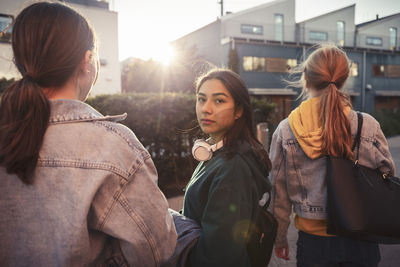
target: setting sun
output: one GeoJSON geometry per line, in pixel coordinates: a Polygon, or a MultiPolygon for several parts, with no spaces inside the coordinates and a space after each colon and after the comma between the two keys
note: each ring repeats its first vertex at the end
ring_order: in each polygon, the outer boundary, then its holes
{"type": "Polygon", "coordinates": [[[152,55],[149,56],[156,61],[160,62],[164,65],[167,66],[170,64],[174,57],[174,51],[172,47],[168,44],[167,45],[159,47],[156,49],[152,51],[152,55]]]}

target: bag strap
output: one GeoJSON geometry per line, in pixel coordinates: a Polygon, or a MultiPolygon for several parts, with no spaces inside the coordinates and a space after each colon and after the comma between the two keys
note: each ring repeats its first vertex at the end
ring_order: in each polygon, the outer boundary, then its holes
{"type": "MultiPolygon", "coordinates": [[[[263,206],[259,205],[259,202],[261,199],[258,200],[257,205],[258,206],[259,206],[261,210],[267,210],[270,204],[271,200],[271,191],[273,190],[268,190],[262,194],[262,200],[264,196],[267,192],[267,196],[268,198],[263,206]]],[[[246,157],[240,154],[239,154],[241,157],[247,164],[250,168],[252,166],[249,161],[246,157]]],[[[255,176],[256,175],[251,175],[253,176],[253,180],[256,184],[257,186],[257,182],[255,176]]]]}
{"type": "Polygon", "coordinates": [[[360,141],[361,133],[363,122],[363,118],[362,114],[358,111],[357,112],[358,124],[357,128],[357,132],[353,143],[352,150],[353,152],[356,147],[357,147],[357,151],[355,160],[358,160],[359,154],[360,141]]]}

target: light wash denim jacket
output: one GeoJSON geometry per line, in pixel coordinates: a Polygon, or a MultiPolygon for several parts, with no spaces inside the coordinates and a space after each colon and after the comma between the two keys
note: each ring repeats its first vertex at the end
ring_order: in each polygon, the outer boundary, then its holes
{"type": "MultiPolygon", "coordinates": [[[[284,119],[278,126],[273,135],[270,150],[270,156],[272,163],[272,169],[270,176],[273,186],[271,208],[279,224],[277,237],[275,245],[281,247],[287,245],[287,230],[290,223],[290,216],[292,211],[303,218],[314,219],[326,219],[327,215],[326,204],[327,196],[325,176],[326,174],[326,163],[327,159],[323,156],[313,160],[308,157],[303,151],[293,133],[289,125],[288,119],[284,119]]],[[[379,168],[382,172],[394,175],[395,171],[394,163],[390,154],[387,142],[378,122],[371,116],[363,112],[363,125],[361,135],[361,141],[359,153],[359,163],[370,168],[379,168]]],[[[351,125],[351,131],[354,138],[357,131],[358,119],[355,111],[351,111],[348,117],[351,125]]]]}
{"type": "Polygon", "coordinates": [[[157,172],[149,154],[135,136],[131,130],[115,121],[124,119],[126,115],[105,117],[89,106],[79,101],[71,100],[53,100],[51,104],[51,113],[50,124],[46,132],[34,178],[34,185],[25,185],[14,175],[7,174],[4,167],[0,167],[0,266],[102,266],[106,263],[110,266],[159,266],[173,254],[177,236],[172,217],[168,211],[168,203],[157,185],[157,172]]]}

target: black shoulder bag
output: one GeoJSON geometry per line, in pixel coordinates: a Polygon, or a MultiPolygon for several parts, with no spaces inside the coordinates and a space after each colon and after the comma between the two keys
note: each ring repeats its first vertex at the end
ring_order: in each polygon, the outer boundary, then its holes
{"type": "Polygon", "coordinates": [[[328,156],[327,169],[327,183],[328,199],[327,203],[328,211],[328,220],[327,233],[359,240],[385,244],[400,244],[400,179],[382,173],[377,169],[371,169],[358,163],[361,131],[363,122],[363,118],[361,113],[357,112],[358,120],[358,127],[356,136],[352,150],[356,148],[355,161],[345,159],[331,156],[328,156]]]}
{"type": "MultiPolygon", "coordinates": [[[[271,192],[267,191],[268,198],[262,207],[257,201],[256,207],[257,205],[256,216],[255,221],[250,225],[249,234],[247,242],[247,251],[252,267],[263,267],[267,266],[270,261],[277,233],[278,223],[273,214],[268,211],[268,209],[271,199],[271,192]]],[[[242,158],[249,166],[253,165],[247,158],[242,156],[242,158]]],[[[254,174],[253,177],[257,177],[254,174]]],[[[255,181],[256,185],[258,183],[255,181]]]]}
{"type": "Polygon", "coordinates": [[[267,266],[270,260],[272,254],[273,248],[277,233],[278,223],[274,216],[270,213],[267,209],[269,205],[271,196],[269,191],[268,200],[264,206],[261,206],[257,204],[258,208],[258,214],[255,223],[254,227],[251,227],[249,239],[247,245],[247,250],[250,261],[253,267],[263,267],[267,266]]]}

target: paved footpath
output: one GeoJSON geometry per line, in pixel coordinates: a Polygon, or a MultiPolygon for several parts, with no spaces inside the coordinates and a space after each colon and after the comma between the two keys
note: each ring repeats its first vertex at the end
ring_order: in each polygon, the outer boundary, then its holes
{"type": "MultiPolygon", "coordinates": [[[[296,249],[297,231],[293,225],[293,220],[289,227],[288,233],[289,249],[289,261],[276,258],[274,254],[268,267],[296,267],[296,249]]],[[[381,257],[381,261],[378,267],[400,267],[400,245],[380,245],[381,257]]],[[[396,176],[399,177],[400,175],[400,136],[396,136],[388,139],[391,154],[395,162],[396,168],[396,176]]],[[[183,196],[179,196],[169,199],[168,200],[172,209],[178,210],[182,208],[183,200],[183,196]]]]}

